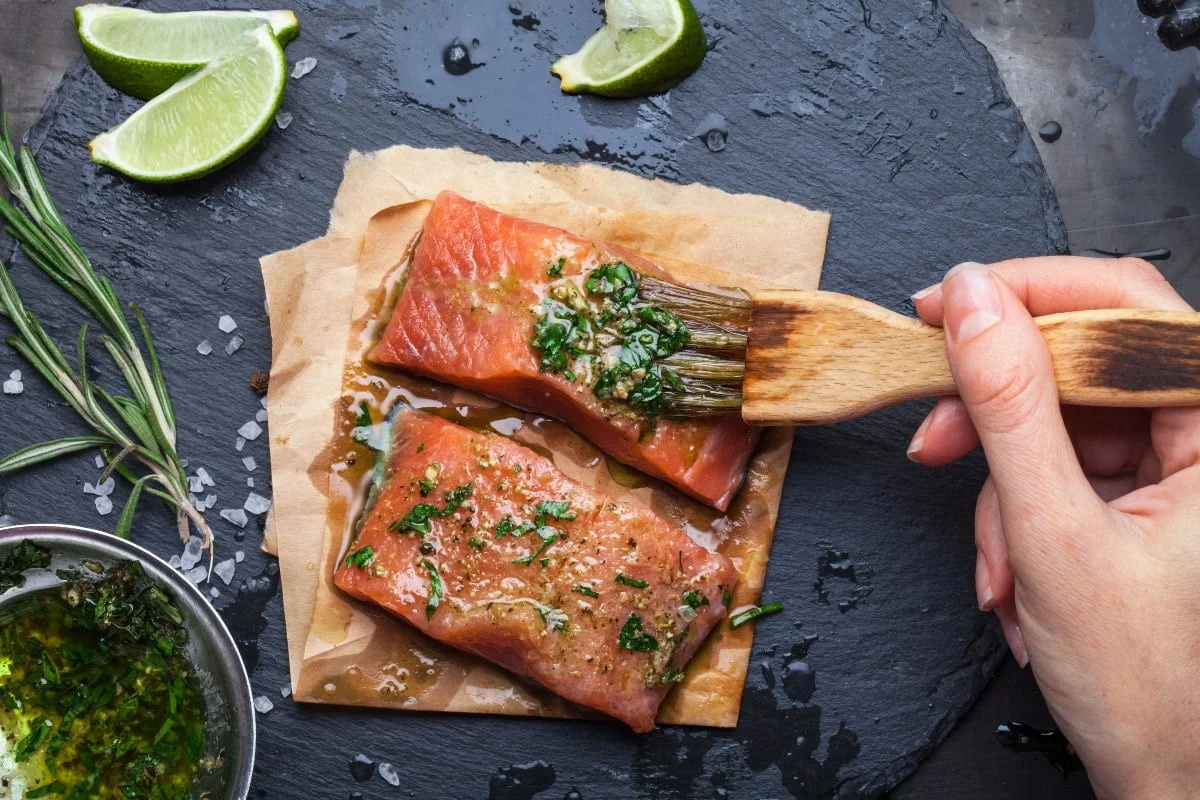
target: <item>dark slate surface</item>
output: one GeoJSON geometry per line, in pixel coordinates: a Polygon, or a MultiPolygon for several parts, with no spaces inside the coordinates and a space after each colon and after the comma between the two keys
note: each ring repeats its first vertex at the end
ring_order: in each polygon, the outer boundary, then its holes
{"type": "MultiPolygon", "coordinates": [[[[961,260],[989,260],[1063,250],[1065,239],[1050,184],[984,48],[933,0],[699,1],[713,46],[702,71],[666,96],[642,102],[563,98],[545,69],[555,54],[575,49],[599,22],[599,5],[546,0],[420,0],[384,5],[368,0],[302,0],[303,34],[288,49],[289,62],[315,56],[317,69],[289,86],[283,109],[295,116],[233,167],[195,184],[164,188],[141,187],[88,163],[85,142],[128,115],[138,104],[106,87],[83,63],[74,65],[32,136],[50,183],[81,242],[126,299],[138,299],[153,322],[182,421],[180,453],[216,476],[217,509],[240,506],[247,492],[241,456],[256,457],[258,489],[266,484],[266,436],[235,452],[236,430],[260,408],[247,378],[269,365],[269,342],[257,257],[321,235],[346,152],[399,144],[460,146],[504,159],[595,160],[648,175],[778,196],[834,213],[824,285],[906,310],[909,296],[961,260]],[[456,79],[442,69],[443,49],[458,38],[479,67],[456,79]],[[229,357],[216,319],[233,314],[246,346],[229,357]],[[715,153],[693,134],[713,127],[715,112],[728,126],[727,147],[715,153]],[[194,348],[204,338],[217,349],[206,358],[194,348]]],[[[212,512],[223,559],[242,546],[247,558],[216,601],[245,649],[255,689],[276,702],[261,722],[255,797],[270,798],[485,798],[786,798],[878,796],[913,769],[972,703],[995,668],[1001,653],[997,630],[973,608],[972,507],[983,470],[977,461],[939,472],[909,465],[903,451],[922,409],[910,407],[798,435],[764,597],[787,603],[786,613],[761,623],[737,731],[665,729],[637,738],[614,724],[483,718],[298,707],[279,695],[287,681],[283,621],[275,566],[257,552],[261,534],[253,521],[239,545],[233,528],[212,512]],[[399,790],[374,777],[358,784],[347,765],[359,752],[397,767],[399,790]]],[[[19,522],[56,521],[105,527],[81,485],[97,476],[89,456],[0,480],[0,514],[19,522]]],[[[61,431],[71,416],[26,367],[26,394],[0,398],[0,451],[61,431]]],[[[79,315],[28,264],[18,259],[13,270],[30,303],[65,342],[73,341],[79,315]]],[[[169,514],[147,502],[135,536],[165,556],[179,551],[169,514]]],[[[13,353],[0,349],[0,373],[21,367],[13,353]]],[[[152,9],[181,9],[190,3],[161,0],[152,9]]]]}

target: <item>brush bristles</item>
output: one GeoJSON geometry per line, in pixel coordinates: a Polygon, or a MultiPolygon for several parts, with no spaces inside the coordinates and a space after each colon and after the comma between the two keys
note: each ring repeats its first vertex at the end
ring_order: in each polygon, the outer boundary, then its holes
{"type": "Polygon", "coordinates": [[[745,377],[745,365],[743,361],[727,359],[689,351],[684,351],[665,358],[663,364],[682,378],[714,383],[740,386],[745,377]]]}
{"type": "Polygon", "coordinates": [[[749,295],[738,290],[707,287],[701,289],[643,276],[641,282],[642,296],[646,301],[666,307],[686,322],[701,323],[700,328],[709,327],[728,332],[744,334],[749,327],[751,306],[749,295]]]}

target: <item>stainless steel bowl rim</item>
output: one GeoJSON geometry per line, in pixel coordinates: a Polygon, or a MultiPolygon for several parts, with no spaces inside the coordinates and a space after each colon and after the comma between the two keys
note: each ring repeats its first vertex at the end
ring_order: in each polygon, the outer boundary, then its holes
{"type": "Polygon", "coordinates": [[[245,666],[234,640],[223,620],[200,590],[178,571],[152,552],[128,540],[97,530],[79,526],[44,523],[0,527],[0,542],[14,538],[29,539],[45,546],[68,545],[81,549],[93,549],[98,555],[121,559],[135,559],[143,563],[154,577],[172,590],[176,598],[199,623],[200,633],[206,637],[221,657],[221,662],[236,696],[227,698],[237,712],[236,736],[239,760],[243,766],[236,776],[236,784],[227,795],[232,800],[244,800],[248,797],[256,751],[256,722],[252,690],[245,666]]]}

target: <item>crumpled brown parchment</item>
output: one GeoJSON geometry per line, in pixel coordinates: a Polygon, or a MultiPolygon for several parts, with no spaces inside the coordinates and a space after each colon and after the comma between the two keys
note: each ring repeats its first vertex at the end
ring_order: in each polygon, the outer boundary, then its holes
{"type": "MultiPolygon", "coordinates": [[[[386,298],[386,286],[400,273],[433,197],[445,188],[502,210],[635,250],[658,262],[678,279],[727,286],[816,288],[819,280],[830,216],[768,197],[730,194],[704,186],[652,181],[593,165],[498,162],[457,149],[429,150],[400,146],[372,154],[351,153],[326,237],[261,259],[274,341],[269,400],[274,510],[264,547],[280,557],[293,695],[299,701],[441,711],[582,717],[591,714],[476,658],[441,646],[393,617],[343,596],[332,584],[333,566],[346,548],[361,498],[349,421],[359,400],[402,397],[409,401],[482,416],[554,460],[568,475],[628,502],[651,508],[733,558],[741,575],[733,606],[752,604],[759,599],[791,444],[790,430],[769,430],[752,463],[747,483],[725,516],[614,463],[566,426],[463,392],[362,363],[377,333],[371,322],[386,298]]],[[[735,725],[753,639],[753,625],[735,631],[721,625],[689,666],[687,679],[668,697],[658,716],[661,722],[729,727],[735,725]]]]}

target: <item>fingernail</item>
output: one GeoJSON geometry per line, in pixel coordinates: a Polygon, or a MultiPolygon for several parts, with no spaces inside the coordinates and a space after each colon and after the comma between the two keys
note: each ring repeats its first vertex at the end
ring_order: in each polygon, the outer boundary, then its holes
{"type": "Polygon", "coordinates": [[[931,423],[934,411],[929,413],[914,435],[907,450],[907,457],[916,463],[920,463],[918,456],[923,448],[926,435],[931,423]]]}
{"type": "Polygon", "coordinates": [[[994,595],[990,581],[990,570],[987,560],[981,550],[977,553],[976,574],[976,583],[978,594],[978,605],[980,610],[986,612],[992,610],[992,602],[994,595]]]}
{"type": "Polygon", "coordinates": [[[944,313],[951,340],[957,343],[965,343],[981,334],[1001,321],[1003,310],[1001,298],[989,269],[984,265],[973,263],[963,263],[951,270],[943,281],[944,313]]]}
{"type": "Polygon", "coordinates": [[[940,284],[934,284],[919,291],[912,295],[911,296],[911,300],[915,303],[931,295],[936,290],[940,288],[940,284]]]}
{"type": "Polygon", "coordinates": [[[1013,656],[1021,668],[1025,668],[1029,663],[1029,658],[1020,628],[1014,619],[1009,619],[1001,616],[1001,625],[1013,656]]]}

